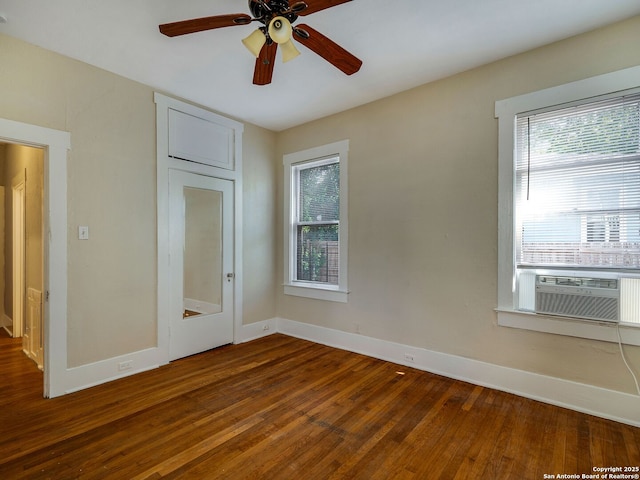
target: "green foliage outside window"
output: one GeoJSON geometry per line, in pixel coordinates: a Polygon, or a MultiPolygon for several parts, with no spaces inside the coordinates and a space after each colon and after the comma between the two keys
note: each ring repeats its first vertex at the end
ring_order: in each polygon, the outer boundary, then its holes
{"type": "Polygon", "coordinates": [[[299,213],[297,237],[297,280],[319,282],[334,284],[338,284],[338,257],[340,188],[339,181],[339,162],[302,169],[299,172],[299,213]]]}

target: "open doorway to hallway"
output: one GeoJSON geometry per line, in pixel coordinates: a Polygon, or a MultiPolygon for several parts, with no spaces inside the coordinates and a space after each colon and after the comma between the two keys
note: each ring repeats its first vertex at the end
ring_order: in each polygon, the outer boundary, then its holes
{"type": "Polygon", "coordinates": [[[22,351],[42,370],[44,366],[44,332],[43,309],[44,274],[44,223],[43,210],[44,188],[44,149],[12,143],[0,143],[0,324],[7,333],[16,339],[21,338],[22,351]]]}

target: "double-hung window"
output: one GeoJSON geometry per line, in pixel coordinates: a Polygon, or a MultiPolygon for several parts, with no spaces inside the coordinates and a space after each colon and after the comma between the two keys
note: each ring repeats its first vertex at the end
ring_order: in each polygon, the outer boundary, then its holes
{"type": "Polygon", "coordinates": [[[557,108],[550,111],[525,113],[517,116],[516,152],[515,165],[516,258],[518,268],[557,268],[640,271],[640,94],[631,94],[557,108]]]}
{"type": "Polygon", "coordinates": [[[286,294],[336,301],[346,302],[347,296],[347,185],[346,178],[348,142],[343,141],[284,156],[285,180],[285,280],[284,286],[286,294]]]}
{"type": "Polygon", "coordinates": [[[597,333],[597,325],[618,324],[640,326],[640,87],[640,68],[624,71],[497,102],[496,112],[500,122],[499,239],[499,281],[498,316],[501,324],[608,340],[611,335],[597,333]],[[553,327],[554,318],[570,318],[574,323],[553,327]],[[546,316],[537,318],[512,315],[519,312],[546,316]],[[583,320],[592,324],[583,328],[574,320],[583,320]]]}

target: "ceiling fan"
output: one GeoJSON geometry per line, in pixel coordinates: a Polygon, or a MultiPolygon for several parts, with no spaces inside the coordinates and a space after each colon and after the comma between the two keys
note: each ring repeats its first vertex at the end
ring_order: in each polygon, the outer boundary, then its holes
{"type": "Polygon", "coordinates": [[[277,48],[280,44],[284,63],[301,54],[293,44],[292,37],[349,76],[356,73],[362,65],[362,61],[340,46],[308,25],[292,25],[299,16],[305,16],[352,0],[312,0],[298,1],[292,4],[287,0],[248,0],[249,9],[253,17],[243,13],[220,15],[175,22],[160,25],[159,29],[162,34],[171,37],[224,27],[250,24],[255,21],[260,22],[261,26],[242,41],[245,46],[256,58],[253,81],[254,85],[266,85],[271,83],[277,48]]]}

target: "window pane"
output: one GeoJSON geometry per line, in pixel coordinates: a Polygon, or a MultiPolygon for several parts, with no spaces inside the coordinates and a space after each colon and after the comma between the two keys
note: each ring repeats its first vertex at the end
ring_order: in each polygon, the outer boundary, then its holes
{"type": "Polygon", "coordinates": [[[640,268],[640,96],[635,95],[600,101],[518,118],[516,172],[516,191],[517,251],[519,264],[530,266],[559,266],[613,268],[640,268]]]}
{"type": "Polygon", "coordinates": [[[339,258],[338,225],[302,225],[297,227],[297,280],[315,282],[320,282],[338,286],[339,258]]]}
{"type": "Polygon", "coordinates": [[[308,168],[301,169],[299,173],[299,222],[308,222],[334,221],[339,219],[339,163],[308,168]]]}

